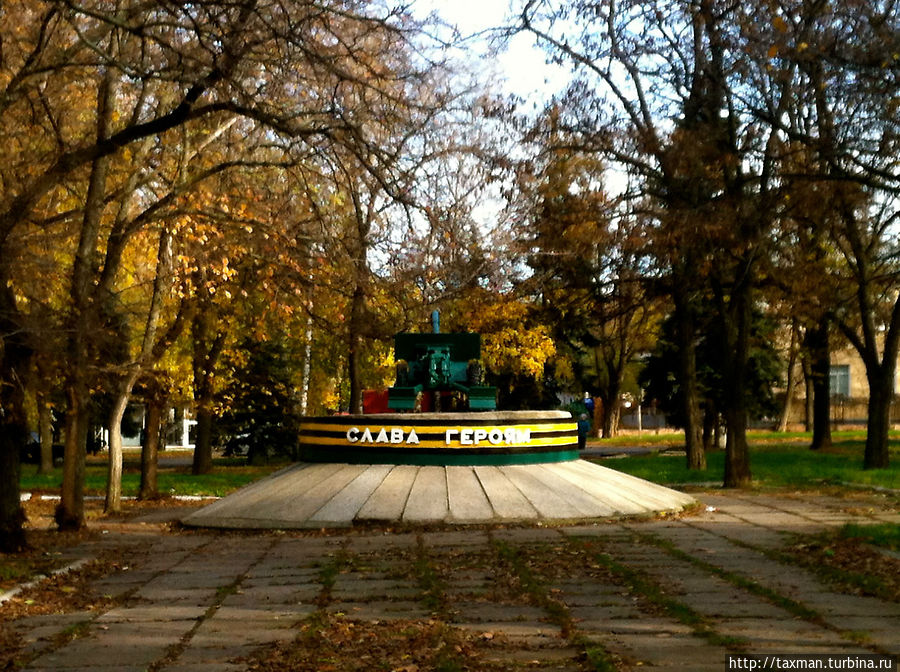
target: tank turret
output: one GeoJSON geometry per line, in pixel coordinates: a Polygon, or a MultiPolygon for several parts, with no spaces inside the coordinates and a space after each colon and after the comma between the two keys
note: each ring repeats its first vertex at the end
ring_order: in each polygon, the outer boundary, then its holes
{"type": "Polygon", "coordinates": [[[388,407],[393,410],[414,410],[419,393],[431,393],[438,396],[445,392],[460,392],[466,401],[460,410],[496,410],[496,388],[483,385],[483,370],[480,363],[480,335],[475,333],[440,333],[439,316],[436,310],[432,315],[433,333],[397,333],[394,340],[394,352],[397,363],[397,376],[395,385],[388,390],[388,407]]]}

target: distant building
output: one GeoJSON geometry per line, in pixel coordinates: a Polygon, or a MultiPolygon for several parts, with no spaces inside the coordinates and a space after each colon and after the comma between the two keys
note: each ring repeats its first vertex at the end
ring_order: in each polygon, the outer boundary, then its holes
{"type": "MultiPolygon", "coordinates": [[[[169,408],[164,421],[164,434],[165,448],[174,449],[184,448],[194,449],[194,442],[192,436],[192,429],[196,422],[191,416],[189,408],[180,406],[169,408]]],[[[123,434],[122,439],[123,447],[134,449],[141,447],[143,431],[146,425],[146,409],[141,403],[129,404],[127,411],[131,426],[141,427],[141,432],[134,434],[123,434]]],[[[109,444],[108,428],[98,427],[96,431],[100,434],[96,437],[101,449],[106,449],[109,444]]]]}
{"type": "MultiPolygon", "coordinates": [[[[867,409],[869,389],[865,366],[856,349],[849,345],[839,348],[834,348],[831,353],[831,359],[829,383],[831,398],[831,417],[834,424],[865,424],[867,420],[867,409]]],[[[794,376],[798,382],[793,391],[793,402],[789,419],[790,424],[805,422],[807,391],[799,361],[794,376]]],[[[893,391],[894,397],[891,410],[891,423],[900,423],[900,400],[897,396],[897,392],[900,388],[900,365],[895,375],[893,391]]]]}

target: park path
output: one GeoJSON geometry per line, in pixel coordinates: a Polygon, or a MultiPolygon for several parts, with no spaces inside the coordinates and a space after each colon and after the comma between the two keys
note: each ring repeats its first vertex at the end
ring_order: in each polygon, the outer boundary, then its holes
{"type": "Polygon", "coordinates": [[[19,659],[31,671],[76,672],[81,670],[229,672],[249,669],[248,657],[264,645],[293,640],[299,623],[319,612],[361,621],[438,619],[477,635],[483,643],[482,660],[518,661],[521,669],[592,670],[584,654],[597,647],[622,670],[645,668],[699,672],[725,670],[728,653],[874,653],[900,655],[900,604],[836,592],[808,571],[784,561],[775,552],[788,534],[814,532],[847,522],[900,521],[900,513],[872,508],[871,502],[824,496],[780,496],[718,492],[699,495],[706,509],[696,515],[649,521],[629,520],[578,526],[483,529],[359,530],[330,535],[163,533],[136,523],[110,527],[109,533],[72,550],[73,556],[91,557],[111,548],[120,554],[122,569],[97,581],[91,588],[99,594],[121,599],[108,610],[23,618],[11,623],[26,642],[19,659]]]}

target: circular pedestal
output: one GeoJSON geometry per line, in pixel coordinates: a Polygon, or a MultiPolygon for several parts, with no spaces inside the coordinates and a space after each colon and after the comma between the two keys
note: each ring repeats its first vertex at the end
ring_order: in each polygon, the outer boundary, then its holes
{"type": "Polygon", "coordinates": [[[552,520],[585,520],[618,515],[644,515],[659,511],[676,511],[695,502],[690,496],[577,458],[577,425],[567,412],[523,411],[518,412],[382,414],[310,418],[301,424],[301,462],[244,488],[184,518],[185,525],[205,527],[274,529],[340,527],[369,522],[475,524],[552,520]]]}
{"type": "Polygon", "coordinates": [[[300,424],[300,459],[306,462],[458,466],[529,464],[578,460],[577,424],[566,411],[505,411],[474,413],[429,413],[349,415],[309,418],[300,424]]]}

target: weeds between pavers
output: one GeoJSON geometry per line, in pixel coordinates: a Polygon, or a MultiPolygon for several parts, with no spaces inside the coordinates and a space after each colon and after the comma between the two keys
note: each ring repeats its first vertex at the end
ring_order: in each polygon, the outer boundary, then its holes
{"type": "Polygon", "coordinates": [[[540,551],[536,555],[534,546],[528,548],[528,559],[521,550],[507,543],[494,540],[493,546],[502,566],[506,568],[514,579],[511,583],[518,586],[518,590],[529,597],[531,602],[545,610],[553,623],[560,627],[562,636],[568,639],[571,644],[581,651],[582,659],[594,672],[615,672],[621,668],[622,661],[596,641],[591,640],[577,631],[576,624],[567,606],[561,601],[553,597],[547,584],[547,578],[560,578],[560,568],[569,566],[567,562],[560,562],[560,555],[571,555],[572,549],[571,542],[567,545],[547,545],[539,547],[540,551]],[[549,562],[545,561],[540,566],[543,571],[535,571],[537,567],[533,557],[541,554],[550,555],[549,562]]]}
{"type": "MultiPolygon", "coordinates": [[[[674,543],[651,534],[637,534],[635,539],[656,546],[673,557],[693,565],[710,574],[716,576],[741,589],[763,598],[778,607],[799,618],[821,626],[825,625],[821,615],[797,601],[782,595],[776,591],[753,580],[703,560],[689,553],[678,548],[674,543]]],[[[749,550],[759,550],[754,546],[735,541],[737,545],[744,546],[749,550]]]]}
{"type": "Polygon", "coordinates": [[[425,546],[421,535],[418,535],[413,570],[417,583],[422,594],[421,600],[430,611],[443,620],[448,620],[451,612],[448,602],[446,593],[447,587],[446,582],[442,579],[425,546]]]}
{"type": "Polygon", "coordinates": [[[556,665],[559,660],[541,662],[541,646],[524,643],[493,631],[488,623],[484,632],[453,626],[455,600],[471,600],[507,604],[513,614],[516,603],[541,607],[548,619],[567,633],[563,641],[575,651],[568,663],[581,669],[610,672],[620,669],[615,660],[602,646],[575,633],[567,607],[550,593],[546,579],[560,576],[555,554],[568,546],[565,542],[555,547],[527,548],[527,552],[504,542],[492,543],[489,548],[428,550],[420,535],[414,548],[392,550],[390,559],[403,561],[392,565],[394,573],[416,583],[420,592],[419,600],[433,612],[433,619],[354,620],[344,614],[329,611],[332,590],[339,574],[366,566],[377,566],[386,559],[379,553],[355,555],[340,550],[319,566],[320,595],[318,611],[300,623],[297,640],[264,648],[248,663],[250,670],[296,672],[303,670],[435,670],[447,672],[474,670],[497,672],[520,670],[523,665],[556,665]],[[451,578],[456,571],[472,571],[485,577],[485,583],[490,585],[486,593],[471,584],[450,594],[453,588],[451,578]]]}
{"type": "MultiPolygon", "coordinates": [[[[328,610],[337,578],[342,572],[371,570],[371,560],[380,558],[378,554],[369,557],[351,553],[342,547],[319,566],[318,578],[321,588],[317,601],[318,610],[299,624],[299,634],[293,642],[277,644],[261,649],[255,657],[245,661],[249,670],[287,672],[314,670],[366,671],[375,670],[434,670],[438,672],[460,672],[473,669],[498,672],[505,672],[519,669],[518,665],[508,665],[496,660],[485,660],[488,650],[500,642],[490,642],[481,635],[456,628],[439,618],[423,620],[403,619],[360,621],[328,610]]],[[[416,581],[422,592],[422,601],[437,614],[446,613],[445,591],[437,569],[430,563],[420,539],[416,552],[396,551],[409,565],[403,576],[416,581]]]]}
{"type": "Polygon", "coordinates": [[[749,642],[743,638],[723,635],[715,630],[711,621],[688,605],[667,594],[661,585],[645,572],[629,567],[617,561],[609,554],[600,549],[595,548],[595,542],[584,539],[577,539],[584,549],[609,575],[609,580],[627,587],[629,591],[640,599],[644,610],[664,615],[690,628],[695,635],[704,639],[711,644],[738,652],[745,650],[749,642]]]}
{"type": "Polygon", "coordinates": [[[551,621],[560,628],[563,637],[570,638],[574,631],[574,622],[567,606],[550,595],[545,582],[523,556],[521,550],[507,543],[494,540],[493,545],[500,561],[500,566],[506,569],[507,573],[515,578],[519,591],[528,598],[532,604],[541,608],[547,613],[551,621]]]}
{"type": "MultiPolygon", "coordinates": [[[[868,645],[868,635],[864,632],[847,630],[831,625],[819,612],[756,581],[698,558],[676,547],[673,543],[650,534],[637,534],[635,539],[657,546],[672,556],[689,563],[738,587],[762,598],[800,619],[820,627],[833,631],[847,641],[862,645],[868,645]]],[[[731,542],[738,546],[760,553],[772,560],[786,564],[794,564],[791,554],[754,546],[746,542],[732,539],[731,542]]],[[[838,576],[826,566],[808,566],[822,576],[838,576]]],[[[851,552],[847,560],[858,561],[859,554],[851,552]]],[[[897,581],[897,570],[900,566],[897,562],[896,569],[892,570],[893,579],[897,581]]],[[[858,580],[865,578],[860,576],[858,580]]]]}

